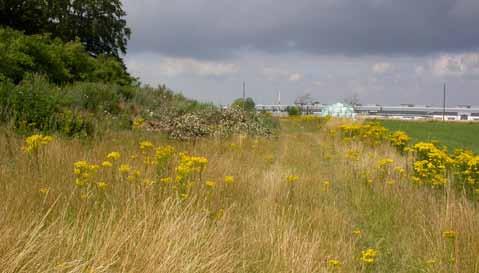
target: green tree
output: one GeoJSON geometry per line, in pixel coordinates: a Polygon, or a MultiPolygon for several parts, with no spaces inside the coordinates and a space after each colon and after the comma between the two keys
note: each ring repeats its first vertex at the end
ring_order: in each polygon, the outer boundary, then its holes
{"type": "Polygon", "coordinates": [[[123,8],[121,0],[0,0],[0,25],[11,27],[15,29],[24,31],[28,35],[32,34],[51,33],[52,37],[57,37],[66,42],[71,41],[75,41],[78,37],[89,53],[95,56],[104,54],[114,56],[120,59],[120,53],[126,53],[127,43],[131,33],[124,18],[126,14],[123,8]]]}
{"type": "Polygon", "coordinates": [[[301,111],[299,107],[297,106],[288,106],[287,109],[288,115],[291,116],[296,116],[301,115],[301,111]]]}
{"type": "Polygon", "coordinates": [[[232,104],[233,107],[236,107],[244,110],[250,112],[254,112],[255,110],[255,104],[254,100],[250,97],[249,97],[244,100],[241,98],[236,99],[232,104]]]}
{"type": "Polygon", "coordinates": [[[47,76],[49,80],[55,83],[60,84],[77,81],[84,81],[117,83],[121,85],[127,85],[131,83],[132,79],[123,68],[121,63],[114,57],[110,57],[102,55],[95,58],[90,55],[79,41],[74,41],[65,43],[58,39],[52,39],[48,34],[38,35],[25,35],[19,31],[0,27],[0,74],[4,78],[8,79],[15,83],[19,83],[27,74],[32,73],[43,74],[47,76]]]}

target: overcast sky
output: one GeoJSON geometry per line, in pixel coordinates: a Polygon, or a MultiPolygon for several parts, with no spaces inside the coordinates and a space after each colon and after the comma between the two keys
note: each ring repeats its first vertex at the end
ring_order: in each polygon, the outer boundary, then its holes
{"type": "Polygon", "coordinates": [[[125,61],[131,73],[150,85],[164,84],[193,98],[225,105],[242,94],[242,82],[246,80],[247,92],[257,103],[268,104],[276,101],[277,93],[281,92],[281,103],[292,103],[296,97],[308,93],[321,102],[330,103],[356,94],[363,104],[393,104],[408,103],[441,105],[442,84],[447,81],[449,105],[464,104],[479,105],[479,0],[244,0],[180,0],[168,1],[146,0],[123,0],[128,15],[127,20],[133,32],[125,61]]]}

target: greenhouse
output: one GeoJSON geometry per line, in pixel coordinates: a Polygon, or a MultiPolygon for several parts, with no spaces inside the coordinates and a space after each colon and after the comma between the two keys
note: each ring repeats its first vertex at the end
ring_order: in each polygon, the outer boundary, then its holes
{"type": "Polygon", "coordinates": [[[328,116],[344,118],[354,118],[355,116],[354,108],[351,106],[346,104],[340,103],[334,103],[336,104],[329,105],[324,108],[321,112],[321,116],[328,116]]]}

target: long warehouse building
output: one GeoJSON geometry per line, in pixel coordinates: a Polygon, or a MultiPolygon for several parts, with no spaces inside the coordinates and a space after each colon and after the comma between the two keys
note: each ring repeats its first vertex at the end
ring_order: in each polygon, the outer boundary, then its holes
{"type": "MultiPolygon", "coordinates": [[[[358,105],[353,107],[356,116],[376,118],[391,118],[396,119],[419,120],[423,119],[438,120],[443,120],[443,113],[445,119],[451,121],[479,121],[479,107],[464,105],[453,107],[446,107],[444,112],[443,107],[407,104],[407,105],[390,106],[376,105],[358,105]]],[[[286,114],[289,105],[257,105],[255,110],[275,113],[279,115],[286,114]]],[[[305,113],[320,115],[330,105],[322,104],[316,104],[312,105],[296,105],[305,113]]]]}

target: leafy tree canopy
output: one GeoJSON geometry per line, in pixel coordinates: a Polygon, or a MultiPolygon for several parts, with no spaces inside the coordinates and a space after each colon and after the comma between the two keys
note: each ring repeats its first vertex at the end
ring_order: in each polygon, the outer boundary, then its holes
{"type": "Polygon", "coordinates": [[[122,6],[121,0],[0,0],[0,25],[6,26],[23,31],[28,35],[34,34],[49,33],[54,37],[59,38],[65,42],[74,41],[78,38],[85,47],[87,51],[96,56],[104,54],[114,56],[120,59],[120,53],[126,53],[127,42],[131,33],[124,18],[126,14],[122,6]]]}
{"type": "Polygon", "coordinates": [[[101,82],[116,83],[122,85],[127,85],[131,84],[133,80],[123,68],[122,64],[114,57],[104,55],[100,55],[95,58],[90,55],[79,41],[73,41],[65,43],[58,39],[52,39],[48,34],[38,35],[32,35],[28,36],[19,31],[0,27],[0,79],[8,79],[15,83],[20,82],[27,74],[32,73],[44,74],[54,83],[61,84],[78,81],[101,82]]]}
{"type": "Polygon", "coordinates": [[[243,98],[239,98],[235,100],[232,104],[233,107],[236,107],[244,110],[250,112],[254,112],[255,110],[255,104],[254,100],[250,97],[249,97],[244,100],[243,98]]]}

